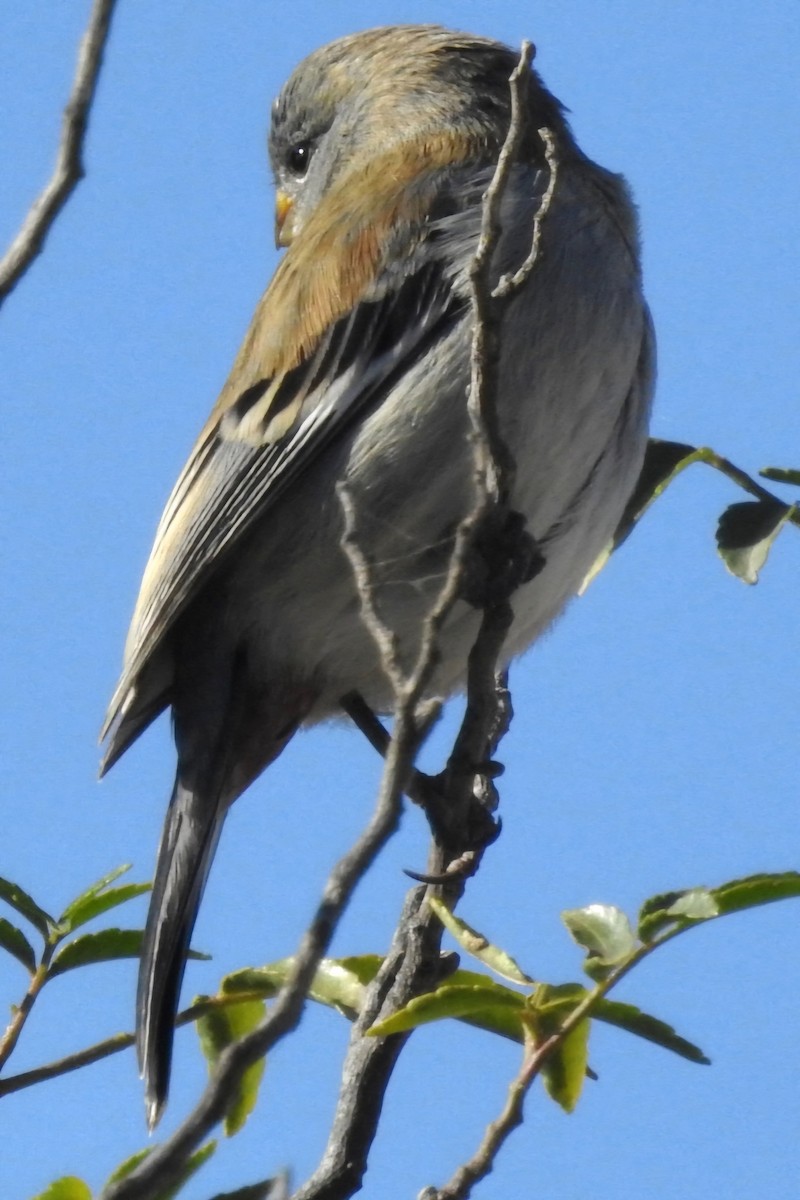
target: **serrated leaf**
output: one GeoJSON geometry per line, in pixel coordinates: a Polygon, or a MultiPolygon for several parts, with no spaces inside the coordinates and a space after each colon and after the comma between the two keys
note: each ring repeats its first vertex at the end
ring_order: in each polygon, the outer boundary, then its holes
{"type": "MultiPolygon", "coordinates": [[[[136,958],[140,956],[143,931],[108,928],[97,932],[82,935],[63,946],[54,957],[49,973],[52,978],[72,969],[106,961],[130,958],[136,958]]],[[[186,956],[192,960],[208,961],[210,956],[191,949],[186,956]]]]}
{"type": "Polygon", "coordinates": [[[795,509],[791,506],[773,500],[742,501],[729,506],[720,517],[717,530],[717,545],[719,553],[730,573],[753,586],[758,580],[758,576],[766,561],[773,543],[795,509]]]}
{"type": "Polygon", "coordinates": [[[768,467],[761,470],[759,474],[763,477],[776,482],[797,486],[800,486],[800,469],[782,468],[768,467]]]}
{"type": "MultiPolygon", "coordinates": [[[[500,1004],[469,1014],[464,1014],[457,1018],[461,1022],[512,1041],[518,1044],[524,1044],[525,1032],[515,1005],[500,1004]]],[[[459,969],[449,976],[447,982],[454,986],[461,986],[502,988],[505,986],[480,973],[459,969]]]]}
{"type": "Polygon", "coordinates": [[[72,969],[101,962],[129,958],[138,958],[140,954],[143,932],[139,930],[126,930],[115,928],[110,928],[78,937],[62,947],[53,959],[49,973],[52,978],[72,969]]]}
{"type": "Polygon", "coordinates": [[[36,953],[22,931],[4,918],[0,917],[0,946],[13,956],[32,974],[36,971],[36,953]]]}
{"type": "Polygon", "coordinates": [[[658,936],[670,929],[682,926],[687,928],[692,924],[713,918],[719,915],[719,906],[712,891],[706,888],[700,887],[673,891],[652,897],[645,901],[640,910],[637,927],[639,936],[644,943],[649,944],[658,936]]]}
{"type": "Polygon", "coordinates": [[[560,914],[572,937],[588,953],[582,967],[592,979],[603,979],[615,968],[627,960],[636,949],[636,940],[626,914],[616,906],[610,905],[592,904],[579,909],[566,910],[560,914]]]}
{"type": "Polygon", "coordinates": [[[567,1036],[559,1047],[547,1058],[542,1067],[542,1076],[545,1088],[550,1097],[567,1113],[573,1112],[580,1097],[586,1076],[588,1063],[588,1045],[590,1024],[589,1019],[581,1021],[567,1036]]]}
{"type": "Polygon", "coordinates": [[[54,919],[33,900],[31,896],[18,885],[0,876],[0,899],[4,900],[20,914],[28,919],[39,931],[44,937],[48,937],[51,929],[55,924],[54,919]]]}
{"type": "Polygon", "coordinates": [[[486,980],[484,984],[472,985],[445,983],[434,991],[412,999],[409,1003],[387,1018],[374,1024],[367,1032],[371,1036],[385,1036],[410,1030],[424,1024],[448,1018],[458,1018],[483,1016],[491,1021],[493,1014],[498,1014],[500,1010],[513,1014],[519,1014],[520,1023],[526,1010],[526,997],[491,980],[486,980]]]}
{"type": "Polygon", "coordinates": [[[106,889],[122,875],[131,869],[132,864],[128,863],[120,866],[107,873],[88,887],[81,893],[71,901],[69,908],[80,903],[89,897],[98,894],[106,889]]]}
{"type": "Polygon", "coordinates": [[[511,982],[523,985],[531,985],[536,982],[523,971],[512,957],[504,950],[488,941],[484,935],[453,914],[438,897],[430,897],[429,904],[447,930],[464,950],[497,974],[511,982]]]}
{"type": "Polygon", "coordinates": [[[90,921],[99,915],[150,891],[153,886],[149,883],[123,885],[117,888],[112,888],[81,897],[71,903],[65,910],[59,920],[59,926],[63,928],[65,935],[90,921]]]}
{"type": "Polygon", "coordinates": [[[77,1177],[70,1176],[61,1178],[55,1181],[43,1192],[37,1195],[33,1200],[92,1200],[91,1188],[85,1182],[77,1177]]]}
{"type": "Polygon", "coordinates": [[[800,898],[800,872],[791,871],[777,874],[762,873],[729,882],[710,890],[718,906],[720,915],[725,915],[765,904],[793,898],[800,898]]]}
{"type": "MultiPolygon", "coordinates": [[[[196,1023],[200,1043],[211,1072],[225,1049],[255,1028],[265,1016],[266,1006],[264,1000],[249,1000],[235,1005],[222,1006],[200,1017],[196,1023]]],[[[224,1120],[224,1129],[227,1136],[232,1136],[240,1130],[253,1110],[257,1101],[259,1087],[265,1068],[265,1060],[262,1058],[247,1069],[241,1078],[233,1095],[224,1120]]],[[[209,998],[198,997],[199,1002],[209,998]]]]}
{"type": "Polygon", "coordinates": [[[678,1035],[672,1026],[643,1012],[634,1005],[606,999],[602,999],[595,1004],[592,1011],[592,1017],[617,1027],[669,1050],[690,1061],[704,1065],[709,1065],[710,1061],[699,1047],[678,1035]]]}
{"type": "MultiPolygon", "coordinates": [[[[174,1200],[184,1185],[215,1152],[217,1144],[216,1140],[211,1140],[192,1154],[182,1168],[177,1182],[166,1190],[155,1193],[147,1200],[174,1200]]],[[[148,1157],[156,1147],[152,1146],[136,1152],[121,1163],[109,1177],[103,1190],[103,1195],[114,1184],[129,1176],[141,1162],[148,1157]]]]}

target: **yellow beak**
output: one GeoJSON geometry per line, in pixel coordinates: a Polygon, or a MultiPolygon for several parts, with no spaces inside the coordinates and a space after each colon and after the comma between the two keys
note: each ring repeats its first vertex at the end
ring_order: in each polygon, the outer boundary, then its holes
{"type": "Polygon", "coordinates": [[[279,190],[276,194],[275,205],[275,241],[276,247],[286,247],[290,245],[293,239],[294,231],[291,215],[294,205],[293,200],[284,192],[279,190]]]}

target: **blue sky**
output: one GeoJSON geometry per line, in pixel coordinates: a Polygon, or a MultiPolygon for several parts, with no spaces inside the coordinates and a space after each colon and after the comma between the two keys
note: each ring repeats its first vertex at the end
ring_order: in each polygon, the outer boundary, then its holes
{"type": "MultiPolygon", "coordinates": [[[[270,100],[296,61],[324,40],[381,22],[433,20],[516,42],[531,36],[546,83],[570,108],[583,149],[630,179],[642,211],[647,289],[659,333],[660,379],[653,433],[712,446],[749,470],[800,461],[797,198],[800,188],[796,65],[800,12],[794,0],[719,5],[541,0],[537,5],[462,3],[176,3],[121,3],[89,132],[88,173],[35,266],[3,309],[0,330],[3,411],[2,784],[4,823],[0,868],[54,912],[109,867],[132,860],[134,879],[148,878],[174,767],[168,727],[161,721],[98,786],[96,732],[118,669],[125,628],[160,508],[225,375],[275,258],[265,136],[270,100]]],[[[516,721],[504,749],[503,834],[470,887],[462,914],[510,949],[533,974],[556,982],[578,977],[579,955],[558,921],[561,909],[601,900],[628,908],[661,890],[799,866],[797,591],[800,539],[787,529],[755,589],[728,576],[713,551],[715,517],[740,494],[705,468],[694,468],[658,506],[592,589],[514,670],[516,721]]],[[[631,977],[619,994],[673,1023],[712,1057],[712,1068],[696,1067],[609,1029],[595,1032],[590,1060],[601,1076],[569,1119],[534,1091],[526,1121],[477,1195],[486,1200],[535,1195],[538,1200],[795,1196],[800,1118],[797,911],[787,904],[729,919],[686,936],[631,977]]],[[[379,762],[345,725],[301,736],[231,813],[194,939],[215,958],[190,967],[184,995],[213,990],[221,972],[279,957],[294,948],[327,872],[369,813],[379,762]]],[[[477,1032],[441,1025],[416,1033],[393,1081],[363,1195],[398,1200],[447,1178],[500,1106],[516,1052],[477,1032]]],[[[4,1100],[0,1194],[26,1200],[59,1174],[79,1174],[96,1187],[119,1160],[146,1143],[140,1085],[131,1053],[4,1100]]],[[[88,3],[0,7],[4,65],[0,83],[0,235],[7,242],[50,170],[88,3]]],[[[295,1040],[274,1052],[257,1116],[184,1193],[200,1200],[290,1165],[299,1183],[313,1167],[325,1141],[347,1029],[339,1016],[313,1010],[295,1040]]],[[[10,1066],[21,1071],[131,1026],[135,966],[127,961],[63,977],[44,998],[10,1066]]],[[[339,954],[385,949],[406,884],[400,868],[425,862],[423,819],[413,810],[357,896],[335,944],[339,954]]],[[[193,1032],[179,1034],[167,1132],[187,1109],[204,1076],[193,1032]]],[[[0,957],[0,999],[10,1005],[24,992],[23,968],[0,957]]],[[[444,736],[427,748],[425,763],[438,768],[444,736]]],[[[143,921],[144,903],[119,916],[143,921]]]]}

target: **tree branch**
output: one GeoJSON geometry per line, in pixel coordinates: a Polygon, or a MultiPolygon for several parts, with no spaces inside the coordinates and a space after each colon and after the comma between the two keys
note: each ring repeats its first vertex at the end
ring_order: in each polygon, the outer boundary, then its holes
{"type": "Polygon", "coordinates": [[[402,810],[401,798],[403,782],[402,760],[409,750],[404,741],[397,741],[390,748],[375,810],[369,824],[350,851],[339,860],[329,877],[316,913],[302,940],[296,958],[292,976],[278,996],[272,1009],[258,1027],[224,1051],[198,1104],[168,1140],[160,1145],[129,1175],[104,1190],[101,1200],[146,1200],[154,1194],[167,1189],[176,1181],[187,1158],[203,1139],[224,1117],[237,1086],[245,1071],[298,1025],[317,965],[328,949],[338,923],[355,888],[397,826],[402,810]]]}
{"type": "Polygon", "coordinates": [[[20,230],[0,264],[0,306],[43,249],[46,238],[56,219],[85,172],[82,157],[90,111],[94,98],[116,0],[95,0],[86,32],[81,42],[72,92],[64,111],[61,136],[53,176],[30,208],[20,230]]]}
{"type": "MultiPolygon", "coordinates": [[[[532,50],[526,42],[511,80],[511,122],[484,204],[481,237],[471,272],[473,334],[470,383],[467,401],[473,453],[475,494],[472,508],[459,525],[445,582],[424,624],[418,658],[407,678],[400,669],[397,641],[378,614],[370,565],[359,544],[355,508],[345,490],[342,495],[346,521],[345,548],[351,558],[365,622],[373,635],[396,698],[394,733],[389,747],[412,715],[435,670],[440,633],[455,603],[471,591],[470,564],[488,520],[491,534],[502,528],[503,571],[495,573],[497,547],[482,544],[489,581],[477,606],[483,610],[480,628],[469,657],[466,715],[440,784],[443,795],[434,813],[425,787],[422,797],[434,831],[428,870],[451,907],[461,898],[468,873],[473,873],[496,828],[488,813],[497,804],[488,763],[507,727],[511,711],[504,679],[497,676],[504,641],[513,617],[509,596],[525,577],[532,559],[521,519],[513,520],[508,505],[514,478],[514,461],[499,431],[497,408],[498,311],[512,295],[517,285],[493,299],[491,268],[500,228],[500,204],[525,133],[525,93],[532,50]],[[528,558],[525,571],[508,570],[509,559],[528,558]]],[[[364,1037],[372,1024],[425,990],[430,990],[454,965],[440,956],[441,925],[425,902],[426,888],[409,892],[391,949],[352,1031],[334,1121],[323,1158],[310,1179],[295,1194],[292,1200],[345,1200],[360,1188],[386,1089],[407,1035],[379,1038],[364,1037]]],[[[343,704],[379,751],[384,749],[380,733],[349,696],[343,704]]],[[[529,264],[526,280],[538,252],[539,236],[534,228],[529,264]]],[[[410,761],[405,772],[412,786],[417,782],[410,761]]],[[[536,220],[547,211],[543,201],[536,220]]]]}

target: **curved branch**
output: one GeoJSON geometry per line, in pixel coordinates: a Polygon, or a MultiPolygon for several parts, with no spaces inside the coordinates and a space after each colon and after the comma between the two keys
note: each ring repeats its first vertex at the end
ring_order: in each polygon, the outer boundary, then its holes
{"type": "Polygon", "coordinates": [[[61,136],[53,175],[30,209],[20,230],[0,264],[0,306],[43,249],[46,238],[56,219],[85,172],[82,155],[90,112],[94,98],[116,0],[95,0],[86,32],[81,42],[72,92],[64,111],[61,136]]]}

